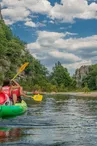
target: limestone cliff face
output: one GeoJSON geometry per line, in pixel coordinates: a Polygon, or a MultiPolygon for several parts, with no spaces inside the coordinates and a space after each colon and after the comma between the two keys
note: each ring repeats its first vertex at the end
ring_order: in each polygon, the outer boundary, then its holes
{"type": "Polygon", "coordinates": [[[0,5],[0,20],[4,19],[3,18],[1,12],[1,3],[0,5]]]}
{"type": "Polygon", "coordinates": [[[86,77],[89,72],[90,68],[90,66],[81,66],[80,68],[76,70],[75,75],[74,75],[77,83],[77,87],[81,87],[81,84],[84,77],[86,77]]]}

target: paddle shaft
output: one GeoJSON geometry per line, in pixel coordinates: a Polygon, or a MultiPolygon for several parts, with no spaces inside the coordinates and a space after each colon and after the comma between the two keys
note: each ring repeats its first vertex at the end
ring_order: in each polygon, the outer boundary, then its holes
{"type": "Polygon", "coordinates": [[[23,70],[24,72],[24,69],[28,66],[29,62],[27,62],[23,64],[19,69],[18,73],[14,76],[12,80],[14,80],[23,70]]]}

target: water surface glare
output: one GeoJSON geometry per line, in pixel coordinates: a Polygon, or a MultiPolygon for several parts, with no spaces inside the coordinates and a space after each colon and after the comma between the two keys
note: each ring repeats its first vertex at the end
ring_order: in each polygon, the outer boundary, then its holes
{"type": "Polygon", "coordinates": [[[97,146],[97,98],[92,97],[78,97],[70,96],[58,95],[50,96],[46,95],[48,96],[44,96],[43,100],[40,104],[30,99],[27,99],[26,101],[28,105],[28,110],[24,115],[9,119],[0,119],[0,146],[24,146],[28,145],[35,146],[97,146]]]}

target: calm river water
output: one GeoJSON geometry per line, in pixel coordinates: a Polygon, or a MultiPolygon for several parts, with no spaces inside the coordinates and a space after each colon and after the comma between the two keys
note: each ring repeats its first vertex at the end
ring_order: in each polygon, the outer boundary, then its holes
{"type": "Polygon", "coordinates": [[[7,119],[0,119],[0,146],[97,146],[97,98],[84,97],[64,96],[65,95],[50,96],[46,95],[41,103],[37,103],[31,99],[27,99],[26,101],[28,105],[28,111],[24,115],[16,117],[17,118],[7,119]]]}

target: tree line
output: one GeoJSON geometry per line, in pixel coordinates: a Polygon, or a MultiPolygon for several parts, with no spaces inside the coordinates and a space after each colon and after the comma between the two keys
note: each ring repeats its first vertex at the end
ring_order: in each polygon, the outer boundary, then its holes
{"type": "MultiPolygon", "coordinates": [[[[28,62],[29,62],[29,64],[28,66],[25,70],[17,79],[22,86],[23,86],[25,90],[31,90],[29,91],[37,90],[45,92],[61,92],[72,91],[77,90],[76,85],[76,81],[74,77],[71,77],[67,69],[68,68],[63,67],[61,63],[58,61],[54,66],[51,73],[49,73],[48,69],[43,65],[41,64],[39,60],[38,60],[33,57],[33,53],[32,56],[25,48],[26,43],[22,41],[12,33],[11,29],[6,25],[5,24],[3,20],[0,20],[0,84],[2,84],[2,81],[6,78],[12,79],[15,74],[16,74],[18,69],[23,63],[28,62]]],[[[91,69],[89,75],[83,79],[82,84],[82,89],[86,86],[92,90],[95,90],[97,85],[96,80],[97,82],[97,65],[93,66],[91,66],[91,69]]]]}

